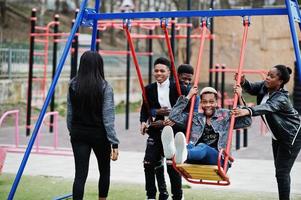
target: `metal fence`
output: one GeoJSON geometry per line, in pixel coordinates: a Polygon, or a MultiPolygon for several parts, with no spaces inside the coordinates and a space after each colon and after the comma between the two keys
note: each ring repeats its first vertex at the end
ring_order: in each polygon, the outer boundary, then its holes
{"type": "MultiPolygon", "coordinates": [[[[0,48],[0,79],[10,79],[18,77],[18,78],[23,77],[27,77],[28,75],[29,50],[27,49],[0,48]]],[[[126,56],[121,56],[105,55],[103,56],[105,67],[105,72],[106,76],[124,76],[126,73],[126,56]]],[[[140,65],[142,74],[147,76],[148,70],[148,56],[142,56],[137,58],[140,65]]],[[[69,76],[70,70],[70,53],[66,60],[64,69],[63,70],[63,76],[69,76]]],[[[52,67],[52,54],[53,54],[52,50],[48,50],[48,61],[47,72],[51,75],[52,67]]],[[[34,56],[34,63],[37,65],[42,65],[44,57],[39,56],[34,56]]],[[[131,76],[137,76],[135,71],[133,63],[131,66],[131,76]]],[[[63,50],[61,47],[57,54],[59,60],[62,54],[63,50]]],[[[35,69],[34,73],[42,73],[42,69],[35,69]]],[[[41,50],[37,50],[34,52],[44,52],[41,50]]],[[[160,55],[155,55],[154,59],[159,56],[160,55]]]]}
{"type": "MultiPolygon", "coordinates": [[[[29,55],[29,50],[27,49],[18,49],[4,48],[0,48],[0,77],[3,78],[10,78],[27,76],[28,71],[29,55]]],[[[47,72],[51,73],[52,67],[52,56],[53,52],[51,51],[52,50],[48,51],[48,59],[47,72]]],[[[40,65],[44,64],[44,57],[39,56],[35,56],[37,57],[34,57],[34,62],[36,65],[40,65]]],[[[66,63],[66,67],[65,71],[70,69],[70,58],[68,59],[67,57],[66,63]]],[[[44,52],[41,50],[37,50],[34,52],[40,53],[44,52]]],[[[43,71],[40,69],[35,71],[39,72],[38,73],[43,71]]],[[[59,50],[58,55],[61,55],[61,52],[59,50]]]]}

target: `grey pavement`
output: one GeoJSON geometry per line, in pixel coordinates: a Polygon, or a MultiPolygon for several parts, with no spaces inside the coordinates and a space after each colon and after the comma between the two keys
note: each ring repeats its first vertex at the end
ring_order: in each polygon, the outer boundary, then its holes
{"type": "MultiPolygon", "coordinates": [[[[233,166],[228,173],[231,181],[231,185],[226,187],[199,185],[192,185],[189,183],[184,183],[191,185],[193,189],[214,188],[229,190],[260,191],[277,193],[276,181],[274,175],[274,170],[271,147],[271,139],[269,135],[262,136],[259,132],[259,120],[255,119],[253,125],[249,130],[248,139],[248,147],[235,151],[233,148],[233,155],[235,159],[233,166]]],[[[120,141],[120,156],[118,161],[112,163],[112,171],[111,180],[118,182],[144,184],[144,176],[142,160],[143,160],[146,137],[139,134],[139,130],[138,113],[131,113],[130,116],[129,130],[125,130],[125,115],[116,115],[116,128],[120,141]]],[[[74,175],[74,164],[72,156],[55,156],[39,154],[34,154],[30,156],[24,172],[25,175],[39,175],[63,177],[72,179],[74,175]]],[[[292,193],[296,194],[301,200],[301,178],[300,174],[301,168],[301,156],[299,155],[291,173],[292,181],[292,193]]],[[[23,154],[17,153],[8,153],[4,168],[4,172],[9,173],[16,173],[19,167],[23,154]]],[[[70,148],[69,137],[64,118],[60,118],[59,123],[59,146],[70,148]]],[[[13,140],[13,128],[0,128],[0,144],[11,144],[13,140]]],[[[94,156],[91,156],[91,161],[89,175],[89,180],[96,180],[98,176],[97,164],[94,156]]],[[[47,133],[45,128],[42,128],[41,135],[41,145],[51,145],[53,136],[52,134],[47,133]]],[[[26,144],[28,140],[24,135],[26,131],[22,127],[20,131],[21,137],[21,144],[26,144]]],[[[234,134],[233,145],[235,147],[235,136],[234,134]]]]}

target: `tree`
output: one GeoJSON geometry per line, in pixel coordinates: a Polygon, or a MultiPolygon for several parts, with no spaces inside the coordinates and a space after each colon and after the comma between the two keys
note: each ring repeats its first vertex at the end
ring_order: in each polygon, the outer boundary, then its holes
{"type": "MultiPolygon", "coordinates": [[[[110,33],[110,43],[114,46],[116,46],[115,33],[113,26],[109,31],[110,33]]],[[[114,4],[115,6],[114,0],[110,0],[110,12],[113,13],[114,11],[114,4]]],[[[105,12],[105,10],[102,10],[102,12],[105,12]]],[[[105,5],[104,5],[101,7],[105,7],[105,5]]]]}
{"type": "Polygon", "coordinates": [[[1,14],[0,12],[1,16],[1,20],[2,18],[1,23],[4,25],[6,22],[6,0],[0,0],[0,10],[1,14]]]}
{"type": "Polygon", "coordinates": [[[55,0],[55,11],[57,14],[60,10],[60,1],[59,0],[55,0]]]}
{"type": "Polygon", "coordinates": [[[77,8],[81,7],[80,6],[80,0],[74,0],[74,2],[77,8]]]}
{"type": "Polygon", "coordinates": [[[229,4],[229,0],[220,0],[220,5],[222,9],[230,9],[231,7],[230,2],[229,4]]]}
{"type": "Polygon", "coordinates": [[[253,0],[252,2],[251,0],[252,8],[261,8],[265,5],[265,1],[263,1],[253,0]]]}
{"type": "MultiPolygon", "coordinates": [[[[284,5],[284,0],[275,0],[274,5],[284,5]]],[[[300,1],[297,2],[300,4],[300,1]]]]}

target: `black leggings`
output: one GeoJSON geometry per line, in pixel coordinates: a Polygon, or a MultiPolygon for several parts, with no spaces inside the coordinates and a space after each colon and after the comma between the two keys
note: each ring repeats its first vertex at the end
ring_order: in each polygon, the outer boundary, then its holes
{"type": "Polygon", "coordinates": [[[300,131],[294,143],[293,147],[290,148],[283,144],[278,142],[278,141],[273,139],[272,141],[274,160],[276,176],[277,181],[278,185],[279,200],[289,200],[290,198],[290,185],[291,181],[290,177],[290,173],[296,158],[297,157],[301,147],[301,135],[300,131]]]}
{"type": "Polygon", "coordinates": [[[71,142],[74,156],[75,164],[75,177],[73,185],[73,200],[81,200],[83,199],[85,184],[87,178],[89,167],[89,161],[92,148],[98,163],[99,175],[100,173],[98,185],[99,193],[99,197],[107,197],[110,183],[110,158],[111,148],[109,143],[106,139],[104,140],[82,140],[76,139],[71,137],[71,142]]]}

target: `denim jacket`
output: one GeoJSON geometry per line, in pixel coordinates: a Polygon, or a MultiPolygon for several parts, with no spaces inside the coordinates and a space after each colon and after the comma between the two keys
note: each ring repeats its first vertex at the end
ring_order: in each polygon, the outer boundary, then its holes
{"type": "Polygon", "coordinates": [[[261,102],[264,96],[268,93],[267,89],[264,84],[264,81],[252,83],[246,80],[242,86],[242,88],[248,93],[257,96],[257,105],[253,107],[248,108],[252,116],[266,115],[265,116],[268,124],[273,134],[280,143],[287,145],[291,148],[297,136],[300,131],[301,120],[297,111],[293,107],[288,97],[288,92],[282,88],[270,94],[268,100],[264,104],[260,104],[261,102]]]}
{"type": "MultiPolygon", "coordinates": [[[[103,112],[102,110],[103,116],[103,122],[104,126],[107,136],[108,141],[113,145],[113,148],[117,148],[119,143],[119,141],[116,134],[114,126],[115,118],[115,113],[114,98],[113,89],[106,81],[103,85],[104,92],[103,101],[103,112]]],[[[72,112],[72,107],[69,94],[68,92],[67,99],[67,127],[69,131],[71,130],[72,112]]],[[[72,79],[70,82],[70,86],[68,87],[75,87],[75,83],[76,79],[72,79]]]]}
{"type": "MultiPolygon", "coordinates": [[[[226,148],[228,132],[230,125],[230,118],[231,120],[230,110],[226,109],[217,109],[211,119],[212,128],[215,132],[219,134],[218,146],[218,150],[226,148]]],[[[186,126],[188,118],[188,112],[184,112],[185,108],[189,101],[186,97],[180,96],[177,102],[170,112],[169,118],[176,123],[183,125],[181,126],[186,126]]],[[[205,127],[206,120],[206,116],[202,113],[193,112],[193,115],[191,132],[190,136],[189,143],[195,145],[202,135],[205,127]]],[[[251,125],[252,120],[250,116],[245,116],[247,117],[242,117],[236,118],[234,128],[236,129],[243,128],[247,127],[251,125]]]]}

